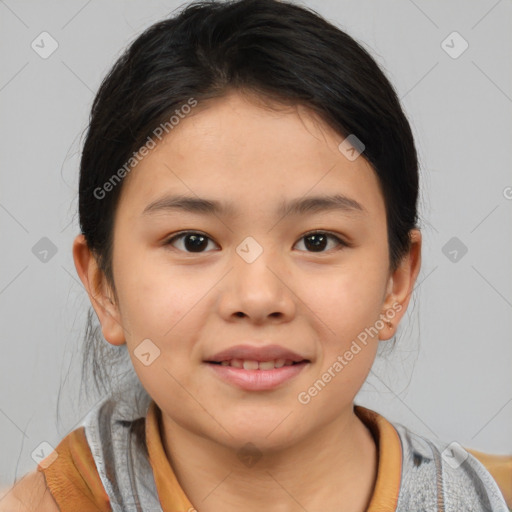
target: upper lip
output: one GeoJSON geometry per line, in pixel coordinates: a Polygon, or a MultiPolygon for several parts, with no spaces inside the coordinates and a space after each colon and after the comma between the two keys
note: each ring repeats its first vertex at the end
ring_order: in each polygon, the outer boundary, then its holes
{"type": "Polygon", "coordinates": [[[245,344],[246,345],[239,345],[228,348],[217,353],[210,358],[207,359],[208,362],[217,362],[228,361],[234,359],[249,360],[261,362],[279,359],[291,360],[293,362],[299,362],[307,359],[304,357],[290,350],[275,344],[257,347],[245,344]]]}

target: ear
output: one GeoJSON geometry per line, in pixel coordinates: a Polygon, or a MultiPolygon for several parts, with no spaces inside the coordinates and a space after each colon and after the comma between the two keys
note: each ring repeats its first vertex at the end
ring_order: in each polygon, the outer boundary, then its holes
{"type": "Polygon", "coordinates": [[[421,265],[421,245],[422,241],[421,232],[417,229],[412,229],[409,234],[411,242],[410,250],[402,259],[398,267],[389,277],[387,289],[382,311],[381,318],[385,325],[379,334],[379,340],[387,340],[391,338],[395,335],[399,323],[407,309],[411,296],[421,265]]]}
{"type": "Polygon", "coordinates": [[[83,234],[79,234],[75,239],[73,245],[73,256],[76,269],[79,276],[89,296],[90,301],[97,315],[101,325],[104,338],[110,343],[114,345],[121,345],[126,342],[124,332],[121,322],[119,309],[115,302],[115,298],[110,286],[108,286],[106,278],[98,265],[95,257],[90,250],[83,234]]]}

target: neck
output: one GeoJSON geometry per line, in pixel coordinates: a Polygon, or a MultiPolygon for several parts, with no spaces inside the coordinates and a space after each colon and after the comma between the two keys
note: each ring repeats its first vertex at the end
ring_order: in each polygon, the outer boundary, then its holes
{"type": "Polygon", "coordinates": [[[301,510],[337,510],[342,505],[345,512],[365,511],[372,495],[377,473],[377,451],[372,435],[356,415],[351,405],[343,414],[299,442],[281,449],[256,450],[252,458],[249,449],[234,449],[183,428],[169,418],[162,416],[160,428],[165,452],[183,490],[199,512],[242,510],[249,512],[267,509],[282,512],[293,512],[301,510]]]}

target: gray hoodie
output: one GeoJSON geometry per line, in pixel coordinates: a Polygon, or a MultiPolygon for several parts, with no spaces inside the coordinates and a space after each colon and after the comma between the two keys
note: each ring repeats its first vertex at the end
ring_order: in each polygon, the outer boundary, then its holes
{"type": "MultiPolygon", "coordinates": [[[[496,483],[481,463],[456,443],[450,444],[426,439],[411,432],[400,424],[394,424],[401,442],[403,454],[401,484],[396,512],[509,512],[504,499],[496,483]]],[[[145,416],[152,398],[146,393],[137,404],[108,397],[92,409],[82,423],[100,477],[114,512],[162,512],[145,441],[145,416]]]]}

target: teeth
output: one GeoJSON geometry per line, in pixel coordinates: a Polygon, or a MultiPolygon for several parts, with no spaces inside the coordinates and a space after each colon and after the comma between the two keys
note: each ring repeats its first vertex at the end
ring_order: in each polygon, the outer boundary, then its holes
{"type": "Polygon", "coordinates": [[[222,361],[220,364],[223,366],[230,366],[238,368],[242,368],[246,370],[271,370],[275,368],[280,368],[284,366],[290,366],[294,363],[291,360],[279,359],[267,361],[257,362],[259,361],[249,360],[234,359],[229,361],[222,361]]]}
{"type": "Polygon", "coordinates": [[[243,362],[243,368],[246,370],[257,370],[259,366],[258,362],[257,361],[245,360],[243,362]]]}

